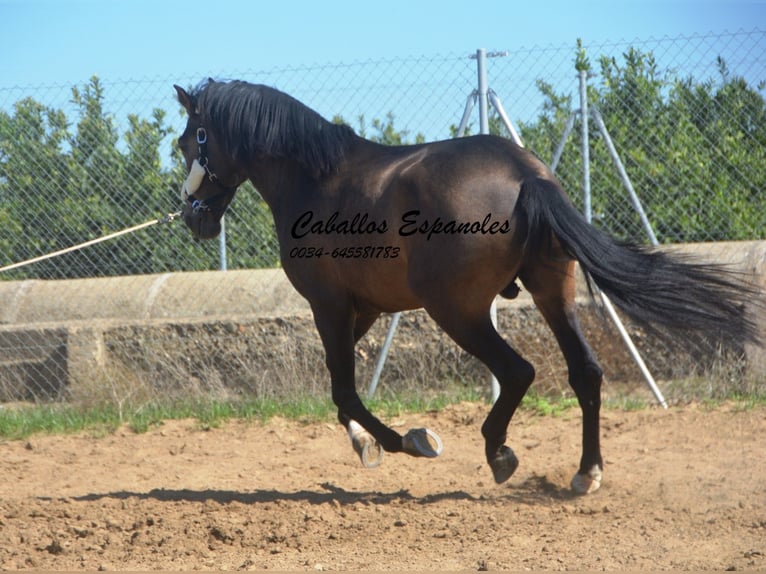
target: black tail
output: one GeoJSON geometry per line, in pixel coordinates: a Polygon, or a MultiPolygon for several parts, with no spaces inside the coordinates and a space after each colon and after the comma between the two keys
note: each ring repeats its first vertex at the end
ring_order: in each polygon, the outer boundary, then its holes
{"type": "Polygon", "coordinates": [[[746,309],[750,306],[759,308],[760,291],[737,273],[720,265],[702,263],[683,256],[618,241],[589,224],[570,202],[556,183],[539,178],[523,181],[519,198],[519,206],[526,219],[528,232],[525,251],[528,257],[541,254],[550,244],[552,233],[568,254],[579,262],[588,277],[623,311],[638,322],[666,327],[674,331],[693,331],[714,337],[731,337],[737,341],[759,343],[758,328],[746,309]]]}

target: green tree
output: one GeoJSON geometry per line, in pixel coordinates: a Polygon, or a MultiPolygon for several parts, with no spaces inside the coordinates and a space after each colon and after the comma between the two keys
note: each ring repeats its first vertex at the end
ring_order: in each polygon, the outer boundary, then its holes
{"type": "Polygon", "coordinates": [[[9,262],[25,259],[32,253],[36,255],[46,252],[59,245],[48,231],[55,220],[54,212],[60,199],[66,195],[66,188],[72,169],[72,162],[61,152],[68,140],[67,123],[63,113],[43,105],[30,98],[25,98],[15,103],[12,115],[0,110],[0,199],[3,205],[2,216],[3,224],[0,245],[4,259],[9,262]]]}
{"type": "MultiPolygon", "coordinates": [[[[121,140],[116,120],[104,111],[104,88],[95,76],[85,87],[72,89],[72,100],[77,110],[77,119],[72,125],[62,111],[49,108],[29,98],[16,102],[12,114],[0,112],[0,196],[5,208],[0,216],[0,251],[6,263],[21,261],[90,240],[141,222],[166,212],[178,203],[176,187],[184,177],[178,156],[170,169],[161,167],[160,144],[172,132],[165,124],[164,111],[154,110],[150,119],[128,116],[126,129],[121,140]]],[[[107,242],[26,267],[6,276],[61,278],[154,272],[178,268],[178,261],[190,262],[188,268],[209,268],[215,264],[216,256],[212,249],[194,250],[178,226],[173,234],[166,228],[156,228],[107,242]]]]}
{"type": "MultiPolygon", "coordinates": [[[[406,129],[397,129],[395,126],[395,115],[390,110],[386,115],[385,119],[373,118],[370,126],[371,130],[368,129],[366,117],[362,114],[357,117],[357,126],[355,130],[359,136],[374,142],[386,145],[403,145],[425,143],[425,136],[421,133],[417,133],[412,141],[409,138],[410,132],[406,129]]],[[[333,123],[351,125],[340,115],[333,116],[333,123]]]]}
{"type": "MultiPolygon", "coordinates": [[[[766,183],[764,134],[766,129],[766,105],[759,91],[750,87],[744,79],[730,74],[723,61],[719,59],[719,78],[701,82],[692,78],[678,79],[671,71],[660,69],[652,54],[630,48],[619,62],[616,58],[600,58],[600,85],[588,87],[589,107],[598,109],[659,239],[666,242],[762,238],[766,229],[766,207],[761,197],[766,183]]],[[[613,166],[601,135],[591,121],[589,129],[593,208],[598,224],[625,238],[645,242],[646,235],[613,166]]],[[[521,126],[522,137],[545,161],[549,161],[573,110],[571,96],[556,93],[550,85],[539,80],[538,87],[545,98],[543,113],[536,121],[521,126]]],[[[579,204],[582,165],[579,143],[569,142],[556,173],[579,204]]],[[[578,46],[575,68],[586,66],[587,61],[582,47],[578,46]]]]}

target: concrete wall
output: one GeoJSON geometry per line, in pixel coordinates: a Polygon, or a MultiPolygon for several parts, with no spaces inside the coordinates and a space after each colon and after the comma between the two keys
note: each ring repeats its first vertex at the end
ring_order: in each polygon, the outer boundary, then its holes
{"type": "Polygon", "coordinates": [[[261,269],[223,272],[172,273],[58,281],[34,280],[0,282],[0,325],[25,325],[41,323],[104,320],[192,319],[239,315],[282,316],[308,311],[308,305],[289,283],[281,269],[261,269]]]}
{"type": "MultiPolygon", "coordinates": [[[[193,370],[205,368],[205,361],[189,357],[207,358],[220,363],[224,380],[237,379],[230,367],[235,364],[243,371],[273,372],[276,364],[283,373],[288,363],[308,371],[318,380],[326,379],[321,350],[306,301],[296,293],[280,269],[168,274],[59,281],[36,280],[0,282],[0,401],[59,396],[110,374],[113,366],[140,372],[151,378],[161,372],[166,376],[194,377],[193,370]],[[152,363],[184,364],[183,373],[172,375],[167,367],[152,363]]],[[[456,376],[451,370],[444,372],[442,362],[454,359],[469,372],[482,370],[461,355],[422,312],[409,312],[398,334],[387,376],[407,378],[435,353],[440,359],[423,372],[423,377],[456,376]],[[397,365],[397,354],[406,356],[409,351],[412,358],[397,365]]],[[[525,292],[515,301],[499,300],[500,331],[537,366],[539,377],[565,379],[565,370],[556,346],[525,292]]],[[[610,379],[641,380],[612,325],[590,309],[590,300],[582,295],[582,324],[610,379]]],[[[689,245],[676,248],[717,263],[728,263],[751,276],[766,291],[766,241],[689,245]]],[[[387,323],[381,321],[361,345],[358,357],[360,377],[371,369],[387,323]]],[[[747,347],[747,370],[756,376],[766,372],[766,357],[763,350],[747,347]]],[[[657,363],[666,351],[640,332],[633,331],[639,345],[657,363]]],[[[662,366],[650,365],[669,377],[678,376],[671,357],[664,357],[662,366]]]]}

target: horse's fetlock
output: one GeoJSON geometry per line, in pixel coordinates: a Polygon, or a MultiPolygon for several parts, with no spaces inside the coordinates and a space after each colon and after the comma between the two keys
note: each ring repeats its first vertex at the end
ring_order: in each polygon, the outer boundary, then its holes
{"type": "Polygon", "coordinates": [[[485,451],[488,457],[493,453],[500,449],[500,447],[504,445],[507,439],[507,434],[505,431],[498,435],[496,430],[492,428],[492,425],[485,421],[481,428],[481,434],[485,441],[485,451]]]}
{"type": "Polygon", "coordinates": [[[379,443],[386,452],[401,452],[403,449],[402,436],[396,432],[390,429],[386,429],[376,437],[379,443]]]}

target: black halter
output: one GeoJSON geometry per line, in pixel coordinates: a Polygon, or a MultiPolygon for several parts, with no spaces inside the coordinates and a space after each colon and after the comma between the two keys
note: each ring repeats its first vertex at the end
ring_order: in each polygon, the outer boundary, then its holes
{"type": "Polygon", "coordinates": [[[207,152],[207,134],[204,127],[197,127],[196,138],[198,146],[198,162],[205,171],[209,181],[217,185],[220,189],[219,193],[210,198],[206,201],[193,199],[193,194],[188,198],[191,199],[191,208],[194,213],[207,212],[211,212],[212,210],[208,203],[228,194],[232,191],[222,183],[217,175],[210,167],[207,152]]]}

